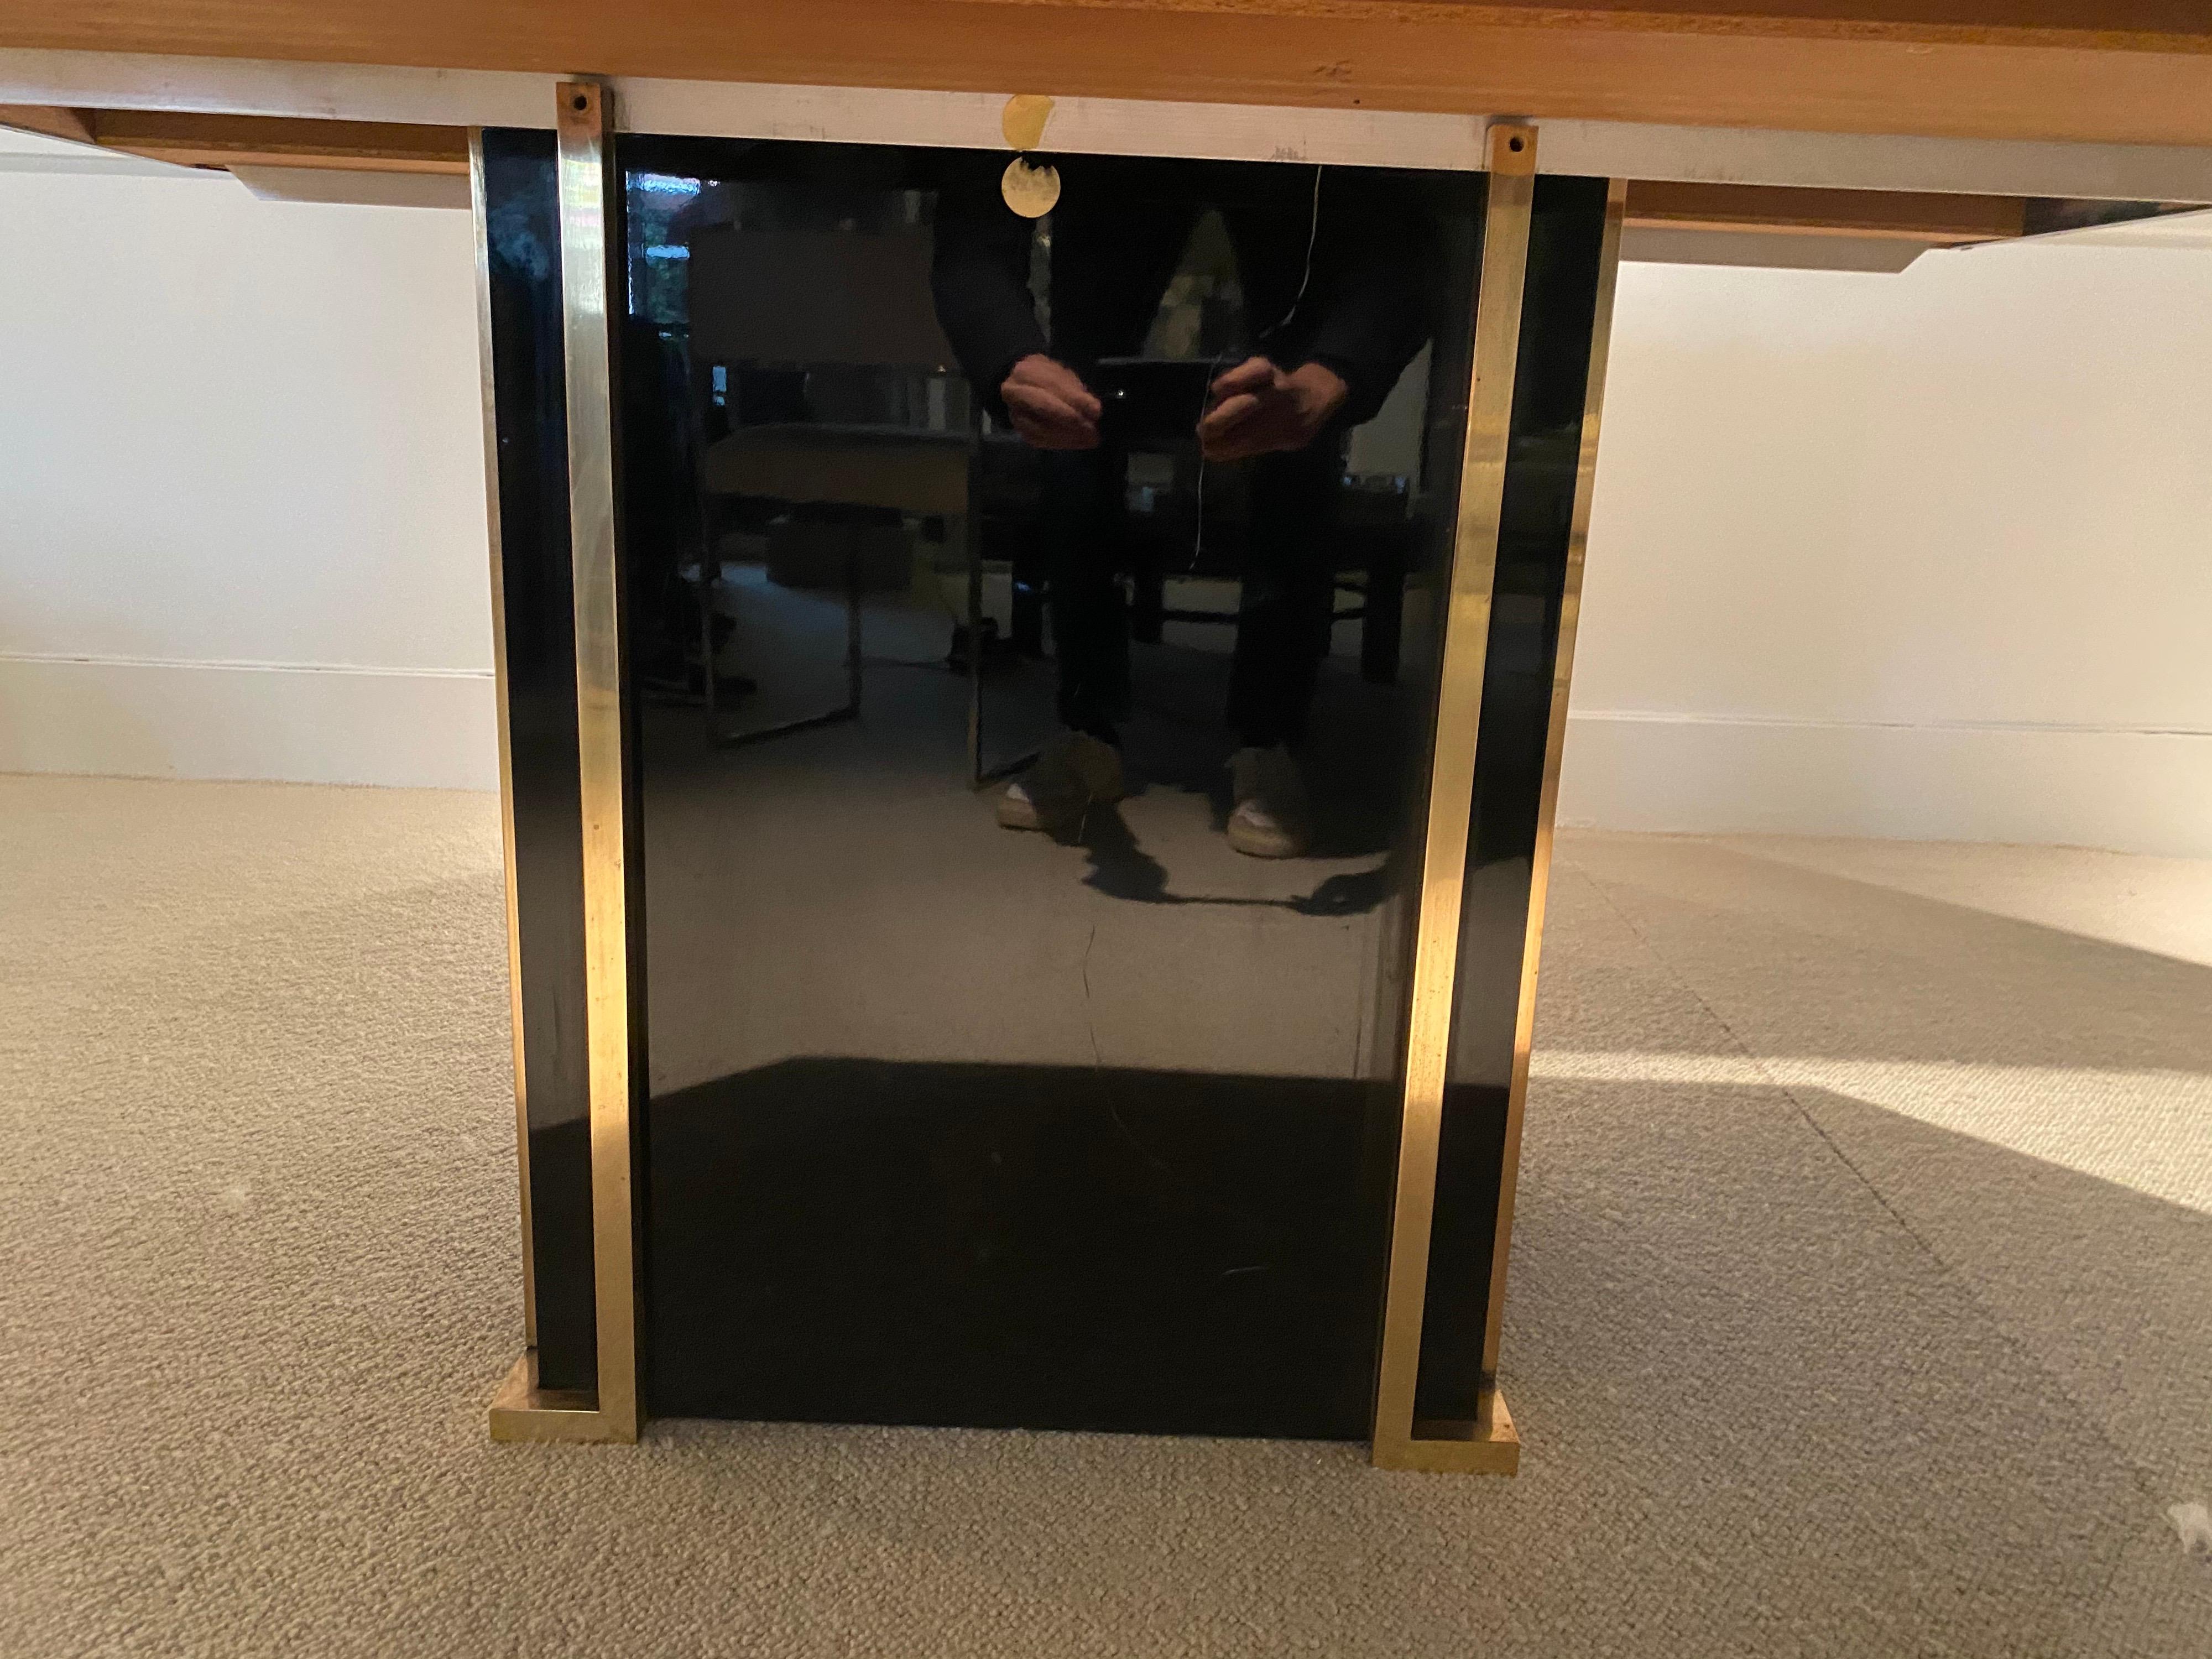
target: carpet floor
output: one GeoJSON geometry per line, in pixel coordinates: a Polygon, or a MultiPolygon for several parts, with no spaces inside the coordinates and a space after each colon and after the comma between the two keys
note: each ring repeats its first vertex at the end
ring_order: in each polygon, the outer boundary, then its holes
{"type": "Polygon", "coordinates": [[[2212,865],[2058,849],[1568,835],[1555,872],[1502,1377],[1526,1443],[1516,1481],[1379,1474],[1347,1445],[671,1422],[635,1449],[491,1446],[484,1405],[519,1349],[517,1232],[496,804],[478,795],[47,778],[0,780],[0,1652],[7,1655],[920,1656],[2202,1656],[2212,1651],[2212,1560],[2184,1547],[2189,1506],[2212,1487],[2212,865]]]}

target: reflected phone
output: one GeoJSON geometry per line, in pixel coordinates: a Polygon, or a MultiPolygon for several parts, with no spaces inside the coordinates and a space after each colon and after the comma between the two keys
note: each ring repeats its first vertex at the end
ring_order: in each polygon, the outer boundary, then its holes
{"type": "Polygon", "coordinates": [[[1174,447],[1194,441],[1196,426],[1204,410],[1207,388],[1217,370],[1210,360],[1160,359],[1116,357],[1099,360],[1089,381],[1103,406],[1103,424],[1108,436],[1129,447],[1174,447]]]}

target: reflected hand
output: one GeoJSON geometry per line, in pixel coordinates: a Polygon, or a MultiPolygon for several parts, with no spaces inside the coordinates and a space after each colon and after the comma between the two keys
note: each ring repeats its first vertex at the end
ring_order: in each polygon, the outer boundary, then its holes
{"type": "Polygon", "coordinates": [[[1000,392],[1016,430],[1029,444],[1044,450],[1085,450],[1098,447],[1102,404],[1072,369],[1043,354],[1033,353],[1019,360],[1001,385],[1000,392]]]}
{"type": "Polygon", "coordinates": [[[1261,454],[1304,448],[1326,426],[1348,396],[1348,386],[1339,375],[1322,364],[1310,362],[1285,374],[1264,356],[1255,356],[1216,378],[1209,388],[1207,408],[1196,429],[1203,454],[1212,461],[1231,461],[1261,454]]]}

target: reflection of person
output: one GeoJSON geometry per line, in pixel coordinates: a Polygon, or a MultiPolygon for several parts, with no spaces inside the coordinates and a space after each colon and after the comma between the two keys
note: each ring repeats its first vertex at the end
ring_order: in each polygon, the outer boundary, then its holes
{"type": "Polygon", "coordinates": [[[1048,456],[1044,518],[1064,732],[1000,799],[1000,821],[1013,828],[1061,829],[1121,792],[1117,726],[1128,702],[1128,628],[1119,575],[1127,534],[1126,450],[1098,394],[1098,362],[1139,351],[1200,213],[1216,208],[1233,247],[1252,343],[1243,359],[1213,377],[1192,421],[1207,462],[1251,462],[1249,544],[1227,713],[1239,746],[1232,764],[1231,845],[1255,856],[1295,856],[1310,838],[1303,786],[1294,760],[1328,640],[1334,580],[1332,526],[1346,431],[1374,414],[1427,335],[1430,319],[1429,262],[1416,215],[1401,209],[1374,175],[1325,175],[1303,167],[1073,156],[1059,160],[1063,187],[1051,221],[1050,339],[1040,326],[1029,284],[1031,224],[1006,208],[997,187],[998,162],[939,198],[933,283],[939,321],[987,407],[1048,456]]]}

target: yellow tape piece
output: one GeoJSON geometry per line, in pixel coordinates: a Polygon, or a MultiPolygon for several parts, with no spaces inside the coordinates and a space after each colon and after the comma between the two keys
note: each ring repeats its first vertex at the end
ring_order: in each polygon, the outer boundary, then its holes
{"type": "Polygon", "coordinates": [[[1040,148],[1046,125],[1054,104],[1052,98],[1039,94],[1017,94],[1009,99],[1002,115],[1002,131],[1008,144],[1016,150],[1030,150],[1040,148]]]}

